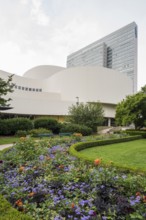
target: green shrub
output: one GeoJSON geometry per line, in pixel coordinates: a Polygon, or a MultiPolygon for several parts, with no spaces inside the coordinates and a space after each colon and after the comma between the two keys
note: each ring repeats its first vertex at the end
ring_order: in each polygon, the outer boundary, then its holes
{"type": "Polygon", "coordinates": [[[126,134],[134,136],[132,135],[140,135],[144,138],[146,138],[146,131],[142,130],[136,130],[131,129],[124,131],[126,134]]]}
{"type": "Polygon", "coordinates": [[[85,136],[93,134],[92,133],[92,129],[86,126],[75,124],[67,123],[69,124],[63,124],[61,129],[60,132],[69,132],[76,133],[80,133],[85,136]]]}
{"type": "Polygon", "coordinates": [[[8,135],[10,132],[9,128],[8,123],[7,124],[5,119],[0,119],[0,135],[8,135]]]}
{"type": "Polygon", "coordinates": [[[30,119],[24,118],[14,118],[10,119],[6,119],[0,120],[0,135],[14,135],[16,134],[18,130],[23,130],[27,131],[32,129],[33,127],[33,125],[30,119]]]}
{"type": "Polygon", "coordinates": [[[40,128],[44,128],[50,130],[55,134],[59,134],[61,126],[61,124],[56,120],[52,118],[38,118],[34,120],[34,127],[35,129],[40,128]]]}
{"type": "Polygon", "coordinates": [[[2,196],[1,194],[0,197],[0,220],[32,220],[32,218],[28,216],[21,213],[15,209],[13,208],[12,207],[2,196]]]}
{"type": "Polygon", "coordinates": [[[15,135],[19,137],[26,137],[28,133],[26,132],[28,131],[22,130],[18,130],[15,135]]]}
{"type": "Polygon", "coordinates": [[[39,128],[37,129],[33,129],[29,131],[29,133],[31,136],[36,137],[40,134],[52,134],[52,131],[49,130],[44,128],[39,128]]]}

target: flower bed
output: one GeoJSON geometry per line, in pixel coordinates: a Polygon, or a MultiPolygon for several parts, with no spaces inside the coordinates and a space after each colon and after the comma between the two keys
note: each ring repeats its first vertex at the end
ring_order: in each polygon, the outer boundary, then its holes
{"type": "Polygon", "coordinates": [[[74,143],[72,139],[67,138],[65,139],[61,139],[60,145],[58,140],[52,139],[49,144],[43,141],[38,143],[34,142],[31,140],[22,139],[16,146],[6,151],[1,155],[0,168],[1,172],[0,177],[0,192],[12,205],[15,208],[21,212],[26,214],[34,219],[47,220],[69,220],[67,219],[76,220],[100,220],[113,219],[117,220],[124,219],[146,219],[146,191],[145,193],[146,178],[139,175],[133,175],[129,173],[123,173],[111,167],[107,168],[103,168],[101,163],[97,163],[89,164],[79,160],[69,155],[68,150],[69,146],[74,143]]]}

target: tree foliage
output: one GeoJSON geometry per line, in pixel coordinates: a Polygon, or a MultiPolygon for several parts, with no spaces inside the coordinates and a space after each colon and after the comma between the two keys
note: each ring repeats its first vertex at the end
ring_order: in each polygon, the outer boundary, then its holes
{"type": "Polygon", "coordinates": [[[13,92],[14,83],[13,85],[12,80],[13,75],[12,75],[10,76],[9,76],[7,80],[2,79],[1,77],[0,80],[0,106],[9,106],[8,102],[12,99],[8,98],[6,100],[5,96],[9,93],[13,92]]]}
{"type": "Polygon", "coordinates": [[[96,131],[98,126],[102,124],[104,119],[104,112],[101,104],[97,102],[98,103],[89,103],[83,104],[85,103],[80,103],[76,105],[72,105],[69,109],[69,116],[70,114],[69,120],[71,123],[83,125],[90,127],[94,131],[96,131]]]}
{"type": "Polygon", "coordinates": [[[142,127],[145,125],[146,117],[146,96],[145,89],[146,87],[143,87],[141,91],[136,94],[127,96],[126,99],[125,99],[118,104],[116,110],[116,117],[115,117],[117,126],[118,125],[122,125],[124,126],[129,125],[133,123],[137,129],[142,127]]]}

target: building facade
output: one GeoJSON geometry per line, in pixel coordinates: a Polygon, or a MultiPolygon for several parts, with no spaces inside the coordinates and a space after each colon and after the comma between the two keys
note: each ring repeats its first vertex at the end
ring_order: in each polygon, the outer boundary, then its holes
{"type": "Polygon", "coordinates": [[[105,67],[117,70],[122,73],[128,76],[132,81],[132,89],[134,94],[137,90],[137,36],[137,26],[135,22],[133,22],[129,24],[118,30],[87,46],[83,48],[78,51],[73,53],[67,57],[67,67],[88,66],[96,66],[96,65],[105,67]]]}
{"type": "MultiPolygon", "coordinates": [[[[109,126],[111,121],[111,120],[115,118],[115,112],[116,104],[125,98],[125,96],[132,94],[131,80],[125,75],[120,74],[120,72],[110,69],[102,67],[96,66],[91,66],[70,68],[66,68],[46,65],[47,66],[38,66],[29,70],[23,76],[13,75],[13,82],[15,85],[14,92],[9,94],[8,94],[6,98],[11,98],[10,105],[13,109],[6,110],[1,113],[11,117],[16,116],[25,116],[29,117],[34,116],[34,117],[41,116],[49,116],[54,117],[60,120],[68,116],[68,110],[70,106],[77,103],[77,101],[85,103],[88,102],[100,102],[103,106],[104,112],[104,116],[107,120],[109,126]],[[78,96],[78,100],[76,99],[78,96]]],[[[11,74],[0,70],[0,78],[7,79],[11,74]]]]}

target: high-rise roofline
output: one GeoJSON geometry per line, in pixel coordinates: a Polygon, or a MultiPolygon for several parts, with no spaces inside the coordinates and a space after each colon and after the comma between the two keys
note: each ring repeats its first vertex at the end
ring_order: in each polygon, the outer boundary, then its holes
{"type": "Polygon", "coordinates": [[[127,29],[128,26],[135,25],[137,28],[137,25],[135,21],[132,22],[128,24],[123,27],[122,27],[117,30],[116,30],[109,34],[101,38],[96,41],[95,41],[84,47],[68,55],[67,58],[71,57],[73,55],[77,52],[79,52],[83,50],[84,49],[88,48],[90,45],[92,47],[93,46],[99,42],[100,45],[101,42],[99,41],[104,41],[104,39],[110,37],[112,35],[116,34],[118,32],[123,31],[123,29],[127,29]]]}
{"type": "Polygon", "coordinates": [[[127,25],[109,34],[90,44],[71,54],[67,57],[67,67],[84,66],[95,66],[97,65],[117,70],[123,74],[125,74],[129,77],[130,77],[133,82],[133,93],[137,91],[137,24],[134,22],[132,22],[127,25]]]}

